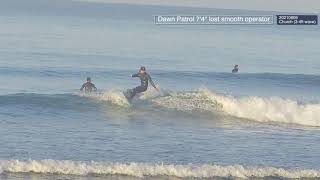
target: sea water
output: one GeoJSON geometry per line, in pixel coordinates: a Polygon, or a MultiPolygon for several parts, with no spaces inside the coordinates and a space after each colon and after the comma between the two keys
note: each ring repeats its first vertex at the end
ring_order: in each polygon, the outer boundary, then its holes
{"type": "Polygon", "coordinates": [[[0,121],[0,179],[116,179],[243,178],[320,178],[319,128],[320,124],[320,77],[319,26],[291,26],[263,25],[257,26],[229,25],[154,25],[154,15],[178,14],[210,14],[214,15],[243,14],[276,14],[268,12],[132,5],[105,4],[68,1],[45,1],[33,0],[24,2],[4,0],[0,7],[0,121]],[[140,84],[139,80],[131,77],[142,65],[146,67],[154,81],[161,88],[160,93],[151,88],[129,103],[121,93],[140,84]],[[99,90],[96,94],[86,95],[79,93],[79,88],[89,75],[99,90]],[[235,63],[240,65],[239,74],[230,73],[235,63]]]}

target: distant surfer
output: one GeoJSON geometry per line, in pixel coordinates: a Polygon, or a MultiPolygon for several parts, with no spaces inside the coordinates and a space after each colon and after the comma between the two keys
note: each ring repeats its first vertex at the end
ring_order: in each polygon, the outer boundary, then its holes
{"type": "Polygon", "coordinates": [[[80,89],[80,91],[84,92],[83,91],[83,89],[85,93],[91,93],[93,91],[97,91],[97,89],[95,85],[91,82],[91,78],[89,77],[87,77],[87,82],[84,83],[80,89]]]}
{"type": "Polygon", "coordinates": [[[148,86],[149,81],[150,83],[155,89],[159,91],[152,80],[151,76],[146,72],[146,68],[142,66],[137,74],[133,74],[132,77],[139,77],[141,82],[141,85],[132,89],[127,90],[126,95],[126,96],[130,101],[136,94],[141,93],[146,91],[148,87],[148,86]]]}
{"type": "Polygon", "coordinates": [[[237,73],[239,69],[239,65],[235,65],[233,71],[232,69],[232,73],[237,73]]]}

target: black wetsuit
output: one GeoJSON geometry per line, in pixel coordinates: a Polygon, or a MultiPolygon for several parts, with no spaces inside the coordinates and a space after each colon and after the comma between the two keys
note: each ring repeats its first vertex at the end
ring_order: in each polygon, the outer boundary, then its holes
{"type": "Polygon", "coordinates": [[[87,83],[84,83],[80,89],[80,91],[83,91],[83,88],[85,93],[90,93],[94,90],[95,92],[97,89],[94,84],[90,82],[85,82],[87,83]]]}
{"type": "Polygon", "coordinates": [[[132,99],[136,94],[146,91],[148,87],[148,82],[150,82],[153,87],[156,88],[156,87],[152,80],[150,75],[147,73],[142,73],[144,74],[138,73],[137,74],[133,74],[132,77],[139,77],[141,81],[141,85],[131,90],[130,95],[130,97],[128,98],[132,99]]]}
{"type": "Polygon", "coordinates": [[[239,69],[240,68],[234,68],[232,71],[232,73],[237,73],[239,69]]]}

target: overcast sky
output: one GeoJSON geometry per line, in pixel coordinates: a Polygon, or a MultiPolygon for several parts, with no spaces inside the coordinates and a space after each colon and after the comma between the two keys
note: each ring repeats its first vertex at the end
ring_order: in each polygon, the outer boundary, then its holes
{"type": "Polygon", "coordinates": [[[140,4],[162,5],[177,6],[200,7],[218,8],[227,9],[238,9],[259,10],[274,11],[291,12],[320,13],[320,0],[75,0],[78,1],[99,2],[114,3],[140,4]]]}

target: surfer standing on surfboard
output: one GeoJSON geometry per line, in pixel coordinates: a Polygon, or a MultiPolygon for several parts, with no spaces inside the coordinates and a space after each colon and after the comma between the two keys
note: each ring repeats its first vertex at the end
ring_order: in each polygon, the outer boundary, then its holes
{"type": "Polygon", "coordinates": [[[148,87],[148,83],[150,82],[150,83],[155,89],[159,91],[152,80],[151,76],[146,72],[146,68],[142,66],[137,74],[133,74],[132,77],[139,77],[141,82],[141,85],[132,89],[128,90],[127,93],[127,97],[130,101],[136,94],[141,93],[146,91],[148,87]]]}

